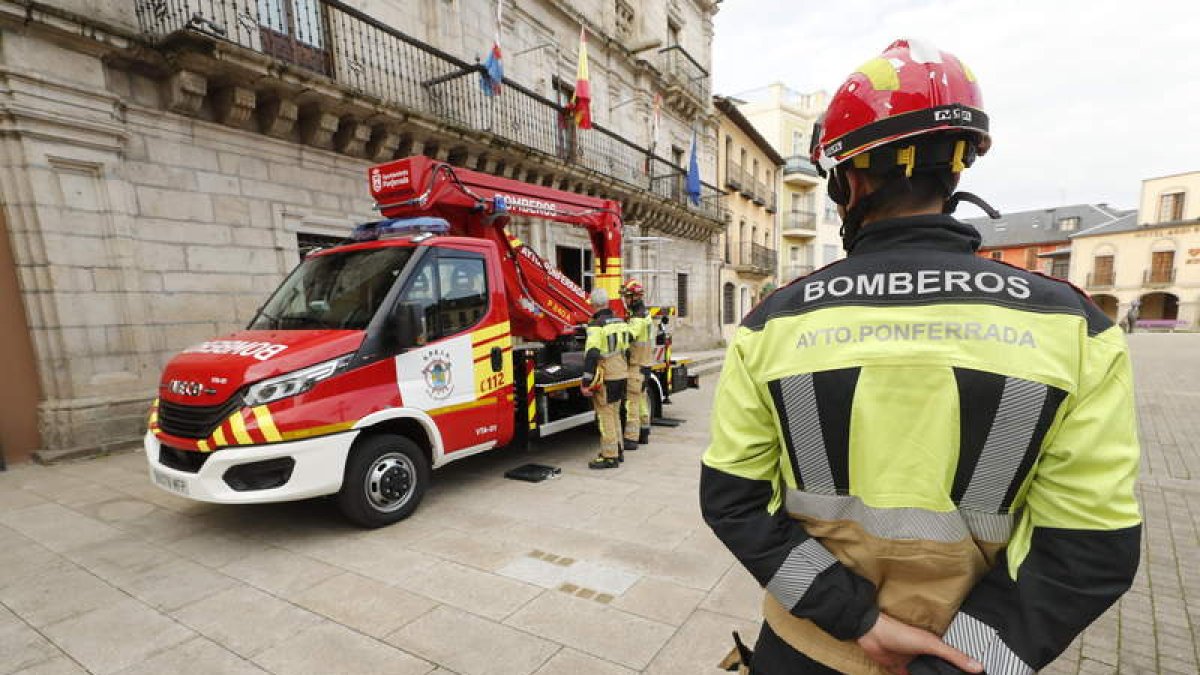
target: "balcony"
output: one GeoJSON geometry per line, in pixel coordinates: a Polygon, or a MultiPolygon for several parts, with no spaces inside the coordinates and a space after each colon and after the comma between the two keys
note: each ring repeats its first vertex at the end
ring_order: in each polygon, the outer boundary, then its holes
{"type": "MultiPolygon", "coordinates": [[[[666,233],[702,240],[724,227],[724,192],[703,183],[699,205],[692,204],[683,190],[685,170],[601,126],[583,132],[567,124],[564,107],[507,78],[501,96],[486,96],[479,83],[484,66],[449,55],[337,0],[156,0],[137,3],[139,27],[153,48],[139,46],[124,56],[164,79],[166,105],[174,111],[198,117],[211,113],[217,122],[379,162],[410,154],[425,154],[456,165],[563,189],[597,191],[621,202],[627,220],[653,221],[666,233]]],[[[676,50],[664,57],[679,73],[688,71],[686,53],[676,50]]],[[[708,83],[695,81],[691,84],[706,92],[708,83]]]]}
{"type": "Polygon", "coordinates": [[[822,180],[816,168],[811,162],[808,157],[799,155],[793,155],[786,158],[783,172],[785,181],[797,182],[806,185],[811,185],[820,184],[822,180]]]}
{"type": "Polygon", "coordinates": [[[754,184],[755,187],[752,199],[755,204],[761,206],[766,206],[768,195],[766,184],[761,181],[756,180],[754,184]]]}
{"type": "Polygon", "coordinates": [[[1102,289],[1113,288],[1115,281],[1115,271],[1110,270],[1108,271],[1092,272],[1087,275],[1086,284],[1086,289],[1102,289]]]}
{"type": "Polygon", "coordinates": [[[758,244],[744,242],[737,251],[738,255],[734,262],[734,268],[736,272],[760,276],[774,275],[777,259],[777,252],[769,247],[758,244]]]}
{"type": "Polygon", "coordinates": [[[765,210],[769,213],[775,213],[777,210],[777,195],[774,190],[771,190],[766,201],[765,210]]]}
{"type": "Polygon", "coordinates": [[[1168,286],[1175,283],[1176,270],[1173,266],[1172,268],[1154,268],[1144,271],[1143,276],[1143,285],[1152,287],[1157,286],[1168,286]]]}
{"type": "Polygon", "coordinates": [[[781,234],[785,237],[791,237],[810,238],[816,236],[816,215],[813,211],[793,209],[784,213],[781,234]]]}
{"type": "Polygon", "coordinates": [[[667,93],[665,97],[667,103],[681,109],[688,116],[707,109],[709,103],[710,89],[709,73],[696,59],[679,45],[673,45],[658,51],[659,66],[667,82],[667,93]],[[690,101],[682,101],[680,94],[685,95],[690,101]]]}
{"type": "Polygon", "coordinates": [[[726,174],[725,187],[736,191],[742,187],[744,179],[744,175],[742,167],[738,164],[730,160],[726,160],[726,174]]]}
{"type": "Polygon", "coordinates": [[[813,266],[808,264],[788,263],[781,271],[781,282],[785,284],[790,282],[795,279],[810,274],[813,270],[813,266]]]}

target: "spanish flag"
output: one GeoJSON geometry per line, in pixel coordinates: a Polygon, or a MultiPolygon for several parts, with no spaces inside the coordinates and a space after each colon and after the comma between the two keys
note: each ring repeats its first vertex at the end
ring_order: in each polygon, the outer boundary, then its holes
{"type": "Polygon", "coordinates": [[[588,68],[586,30],[581,26],[578,68],[576,86],[571,98],[569,105],[576,126],[581,129],[590,129],[592,125],[590,107],[590,88],[588,68]]]}

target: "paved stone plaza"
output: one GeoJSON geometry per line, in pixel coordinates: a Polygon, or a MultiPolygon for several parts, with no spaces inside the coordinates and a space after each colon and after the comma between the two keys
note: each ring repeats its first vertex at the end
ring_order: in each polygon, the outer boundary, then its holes
{"type": "MultiPolygon", "coordinates": [[[[413,519],[370,533],[348,527],[328,500],[255,507],[211,506],[177,499],[148,484],[141,454],[126,454],[52,467],[20,466],[0,475],[0,673],[424,673],[573,675],[635,673],[703,675],[728,651],[732,629],[754,638],[760,592],[705,527],[697,511],[698,458],[708,437],[706,417],[716,377],[709,375],[702,391],[679,395],[669,413],[690,420],[680,428],[656,429],[653,446],[631,454],[621,470],[594,473],[583,466],[594,450],[588,432],[569,433],[533,453],[502,451],[447,467],[413,519]],[[563,477],[537,485],[504,480],[503,470],[530,460],[563,466],[563,477]]],[[[1141,491],[1147,522],[1143,561],[1134,589],[1046,672],[1057,673],[1196,673],[1198,664],[1193,620],[1200,620],[1200,578],[1188,575],[1200,555],[1200,414],[1200,335],[1134,335],[1134,349],[1145,456],[1141,491]]]]}

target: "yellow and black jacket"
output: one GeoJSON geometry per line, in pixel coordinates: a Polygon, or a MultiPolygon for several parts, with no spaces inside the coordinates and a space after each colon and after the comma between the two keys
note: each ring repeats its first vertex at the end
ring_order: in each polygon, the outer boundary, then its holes
{"type": "Polygon", "coordinates": [[[618,317],[609,309],[596,311],[587,327],[584,363],[582,382],[597,385],[601,381],[609,382],[626,380],[628,371],[628,352],[630,340],[629,326],[624,320],[618,317]]]}
{"type": "Polygon", "coordinates": [[[630,337],[629,364],[631,368],[645,368],[651,365],[653,359],[652,330],[652,320],[649,316],[648,308],[639,300],[630,309],[628,320],[628,325],[630,337]]]}
{"type": "MultiPolygon", "coordinates": [[[[1083,295],[1065,283],[978,257],[979,233],[949,216],[919,216],[874,222],[862,231],[848,258],[779,289],[746,317],[728,351],[712,414],[712,443],[704,456],[701,485],[703,515],[716,534],[767,590],[763,613],[775,632],[801,652],[845,673],[880,673],[853,641],[871,628],[880,611],[942,635],[946,641],[982,662],[990,675],[1032,673],[1048,664],[1129,587],[1137,567],[1141,525],[1133,488],[1139,461],[1128,355],[1122,332],[1083,295]]],[[[909,667],[912,674],[960,672],[944,662],[924,657],[909,667]]]]}

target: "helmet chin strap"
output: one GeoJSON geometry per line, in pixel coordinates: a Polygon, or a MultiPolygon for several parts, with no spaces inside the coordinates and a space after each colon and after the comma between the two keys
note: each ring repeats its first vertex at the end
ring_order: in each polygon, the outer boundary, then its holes
{"type": "MultiPolygon", "coordinates": [[[[886,180],[881,187],[859,199],[847,211],[839,231],[845,252],[850,252],[855,240],[861,231],[864,219],[871,210],[894,199],[900,195],[911,191],[911,184],[902,167],[898,167],[886,176],[886,180]]],[[[992,219],[1001,219],[1001,214],[983,199],[972,193],[961,191],[953,191],[954,186],[952,182],[945,185],[946,198],[942,210],[942,214],[952,214],[961,202],[968,202],[980,208],[992,219]]],[[[849,200],[849,188],[844,183],[847,179],[843,172],[835,169],[829,180],[830,194],[834,201],[843,205],[849,200]]]]}
{"type": "Polygon", "coordinates": [[[961,201],[968,202],[978,207],[986,213],[990,219],[996,220],[1001,218],[1001,213],[981,198],[971,193],[963,191],[958,191],[950,195],[947,199],[943,208],[942,214],[952,214],[956,209],[961,201]]]}

